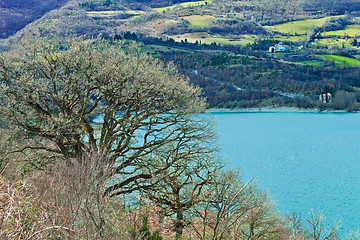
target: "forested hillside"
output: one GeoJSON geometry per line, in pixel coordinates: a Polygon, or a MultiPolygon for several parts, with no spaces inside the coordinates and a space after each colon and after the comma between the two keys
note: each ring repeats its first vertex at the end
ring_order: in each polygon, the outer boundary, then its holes
{"type": "Polygon", "coordinates": [[[5,38],[15,33],[22,28],[27,24],[41,17],[42,15],[51,10],[59,7],[63,5],[69,1],[67,0],[0,0],[0,38],[5,38]]]}
{"type": "MultiPolygon", "coordinates": [[[[29,22],[54,8],[63,6],[31,23],[11,37],[0,42],[2,49],[10,49],[17,45],[18,40],[35,37],[64,36],[73,35],[88,38],[99,37],[112,41],[122,40],[138,44],[142,50],[167,62],[175,62],[179,69],[191,79],[192,83],[203,88],[203,96],[207,97],[209,107],[257,107],[265,105],[330,108],[335,107],[317,102],[321,93],[330,89],[333,95],[338,90],[350,92],[358,101],[360,97],[358,76],[360,63],[359,39],[360,25],[360,0],[331,0],[326,2],[314,0],[225,0],[192,1],[178,0],[171,1],[159,0],[126,0],[36,1],[1,1],[1,7],[7,14],[1,15],[4,30],[2,36],[8,36],[29,22]]],[[[351,109],[357,108],[351,100],[351,109]]]]}
{"type": "MultiPolygon", "coordinates": [[[[351,90],[353,87],[360,88],[360,82],[359,77],[360,73],[360,68],[340,68],[333,66],[324,68],[313,66],[309,66],[302,64],[286,63],[258,57],[249,57],[245,55],[234,55],[222,53],[215,53],[209,54],[199,53],[195,54],[173,53],[165,53],[160,56],[165,61],[174,61],[179,68],[188,76],[195,85],[199,85],[203,90],[203,94],[207,97],[209,106],[214,107],[232,108],[237,107],[258,107],[271,105],[284,106],[292,106],[306,108],[311,108],[318,107],[316,103],[321,93],[330,89],[334,89],[331,91],[334,95],[336,89],[344,89],[351,90]]],[[[357,96],[359,99],[360,95],[357,91],[357,96]]]]}
{"type": "Polygon", "coordinates": [[[302,6],[305,11],[310,11],[315,12],[320,11],[327,12],[333,14],[343,14],[347,12],[359,11],[360,9],[360,2],[357,0],[330,0],[326,1],[314,0],[302,0],[304,1],[299,1],[301,6],[302,6]]]}

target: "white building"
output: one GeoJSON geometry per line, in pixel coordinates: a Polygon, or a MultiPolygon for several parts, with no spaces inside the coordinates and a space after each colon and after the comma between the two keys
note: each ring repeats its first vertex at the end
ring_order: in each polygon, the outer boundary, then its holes
{"type": "Polygon", "coordinates": [[[321,94],[319,97],[319,100],[324,103],[328,103],[332,101],[332,95],[329,93],[323,93],[325,94],[321,94]]]}
{"type": "Polygon", "coordinates": [[[269,51],[270,53],[279,52],[283,52],[290,51],[291,49],[291,47],[280,42],[281,43],[277,44],[274,46],[269,47],[269,51]]]}

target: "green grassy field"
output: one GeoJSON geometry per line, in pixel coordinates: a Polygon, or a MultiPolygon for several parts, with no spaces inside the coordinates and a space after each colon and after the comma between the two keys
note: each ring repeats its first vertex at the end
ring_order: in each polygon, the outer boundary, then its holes
{"type": "Polygon", "coordinates": [[[185,8],[197,6],[205,5],[211,2],[213,0],[207,0],[209,1],[204,0],[202,1],[186,2],[169,6],[168,7],[156,8],[153,9],[159,12],[161,12],[171,10],[178,6],[181,6],[185,8]]]}
{"type": "Polygon", "coordinates": [[[353,25],[348,25],[345,29],[341,30],[333,31],[329,31],[324,34],[326,36],[349,36],[351,37],[360,36],[360,25],[355,25],[355,24],[353,25]]]}
{"type": "Polygon", "coordinates": [[[200,28],[208,26],[215,18],[215,17],[208,15],[191,15],[193,16],[188,16],[184,17],[182,17],[190,22],[189,27],[190,28],[200,28]]]}
{"type": "Polygon", "coordinates": [[[320,45],[326,45],[331,46],[336,45],[341,48],[344,47],[349,48],[353,48],[348,41],[349,40],[343,39],[326,38],[322,39],[321,39],[315,44],[320,45]]]}
{"type": "Polygon", "coordinates": [[[334,61],[335,65],[339,66],[343,65],[355,67],[356,66],[360,66],[360,61],[358,60],[347,57],[335,55],[326,54],[328,55],[314,55],[321,58],[324,60],[334,61]]]}
{"type": "MultiPolygon", "coordinates": [[[[268,29],[272,29],[271,30],[280,32],[285,33],[289,33],[293,35],[298,34],[306,34],[306,33],[312,25],[318,26],[322,26],[326,21],[334,17],[324,17],[326,18],[312,19],[305,20],[299,21],[289,22],[277,25],[271,26],[264,26],[268,29]]],[[[335,16],[338,17],[342,17],[340,16],[335,16]]]]}
{"type": "Polygon", "coordinates": [[[254,42],[255,38],[254,36],[245,36],[244,38],[238,39],[230,39],[224,38],[220,36],[213,36],[205,32],[197,32],[193,33],[188,33],[180,35],[176,35],[168,36],[178,42],[180,42],[181,40],[185,41],[186,38],[188,42],[195,43],[196,41],[207,44],[212,44],[210,43],[216,42],[217,44],[228,45],[245,45],[254,42]]]}

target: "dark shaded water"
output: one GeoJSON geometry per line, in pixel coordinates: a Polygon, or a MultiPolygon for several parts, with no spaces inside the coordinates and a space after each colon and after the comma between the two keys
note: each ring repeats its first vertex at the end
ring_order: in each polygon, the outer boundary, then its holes
{"type": "Polygon", "coordinates": [[[245,180],[255,176],[261,188],[269,191],[282,215],[294,211],[301,213],[304,219],[311,210],[322,211],[326,218],[328,223],[332,223],[336,220],[341,220],[342,224],[341,232],[347,232],[351,230],[360,229],[360,114],[304,113],[215,113],[209,115],[217,118],[217,128],[222,146],[222,154],[232,168],[240,168],[243,173],[245,180]]]}

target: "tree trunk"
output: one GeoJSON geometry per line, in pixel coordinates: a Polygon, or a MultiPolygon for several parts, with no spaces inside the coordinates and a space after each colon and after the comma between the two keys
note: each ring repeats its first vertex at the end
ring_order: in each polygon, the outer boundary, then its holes
{"type": "Polygon", "coordinates": [[[175,226],[176,238],[174,239],[179,240],[177,239],[182,239],[182,235],[184,226],[183,219],[183,214],[181,209],[180,208],[178,212],[177,210],[176,217],[176,221],[175,226]]]}

